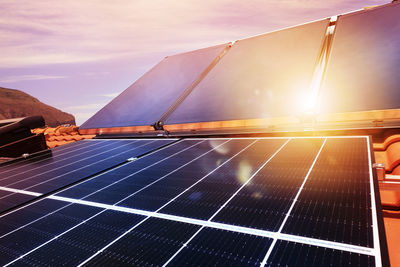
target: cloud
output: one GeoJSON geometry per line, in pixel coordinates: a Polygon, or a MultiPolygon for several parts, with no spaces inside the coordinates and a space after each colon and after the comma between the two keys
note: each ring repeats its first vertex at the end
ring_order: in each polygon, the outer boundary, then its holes
{"type": "Polygon", "coordinates": [[[107,104],[105,103],[91,103],[93,104],[78,105],[65,107],[64,109],[67,110],[71,110],[69,111],[73,112],[73,110],[97,110],[101,108],[107,104]]]}
{"type": "Polygon", "coordinates": [[[43,75],[19,75],[17,76],[10,76],[3,78],[0,79],[0,82],[5,83],[14,83],[22,81],[44,80],[57,79],[64,79],[68,77],[66,76],[61,76],[43,75]]]}
{"type": "Polygon", "coordinates": [[[263,0],[245,1],[223,0],[205,0],[201,1],[191,0],[134,0],[99,1],[95,0],[75,1],[61,1],[45,0],[41,1],[13,0],[2,0],[2,15],[0,19],[0,48],[2,52],[0,68],[10,68],[51,64],[65,64],[102,61],[118,58],[129,58],[134,59],[140,56],[149,55],[156,52],[167,55],[234,40],[336,14],[369,5],[387,2],[382,0],[353,1],[341,0],[263,0]]]}
{"type": "Polygon", "coordinates": [[[108,71],[99,71],[95,72],[86,72],[81,75],[91,77],[96,76],[94,77],[98,76],[101,76],[108,75],[111,73],[108,71]]]}
{"type": "Polygon", "coordinates": [[[80,126],[82,124],[88,119],[96,113],[96,111],[92,111],[94,112],[79,112],[74,114],[76,122],[77,125],[80,126]]]}
{"type": "Polygon", "coordinates": [[[117,92],[115,93],[103,94],[102,96],[110,98],[114,98],[118,96],[121,92],[117,92]]]}

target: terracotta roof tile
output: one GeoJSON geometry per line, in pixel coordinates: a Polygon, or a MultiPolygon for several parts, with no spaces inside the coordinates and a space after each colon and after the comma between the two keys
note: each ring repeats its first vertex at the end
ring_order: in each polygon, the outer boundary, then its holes
{"type": "Polygon", "coordinates": [[[400,212],[398,211],[384,211],[384,219],[385,229],[388,247],[391,266],[400,266],[400,245],[399,247],[400,241],[400,212]]]}
{"type": "Polygon", "coordinates": [[[386,150],[389,145],[396,142],[400,142],[400,134],[393,134],[386,138],[383,143],[374,143],[373,146],[374,150],[377,151],[382,151],[386,150]]]}
{"type": "Polygon", "coordinates": [[[400,209],[400,191],[390,190],[382,190],[381,188],[380,193],[381,199],[381,203],[383,207],[389,207],[396,210],[400,209]]]}
{"type": "Polygon", "coordinates": [[[96,136],[94,135],[80,135],[78,131],[78,127],[76,126],[60,126],[56,127],[50,127],[33,129],[32,132],[35,133],[44,133],[46,139],[47,147],[52,148],[64,145],[70,143],[86,139],[91,139],[96,136]]]}
{"type": "Polygon", "coordinates": [[[391,174],[394,175],[400,175],[400,164],[399,166],[395,167],[392,172],[391,174]]]}
{"type": "Polygon", "coordinates": [[[379,144],[374,144],[374,150],[375,160],[377,163],[381,163],[385,164],[385,169],[386,173],[390,173],[395,174],[394,171],[400,164],[400,135],[393,135],[386,138],[384,142],[379,144]]]}

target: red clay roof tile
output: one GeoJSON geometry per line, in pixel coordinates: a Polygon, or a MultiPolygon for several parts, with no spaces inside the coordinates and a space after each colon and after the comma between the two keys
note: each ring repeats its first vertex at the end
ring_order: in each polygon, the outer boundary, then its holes
{"type": "Polygon", "coordinates": [[[399,247],[400,241],[400,212],[392,211],[384,211],[384,221],[388,247],[389,253],[390,262],[391,266],[400,266],[400,245],[399,247]]]}
{"type": "Polygon", "coordinates": [[[78,127],[76,126],[57,126],[59,127],[52,128],[50,127],[33,129],[32,132],[35,133],[44,133],[45,135],[47,146],[50,148],[52,148],[67,144],[69,143],[78,141],[86,139],[91,139],[96,136],[94,135],[80,135],[78,131],[78,127]]]}
{"type": "Polygon", "coordinates": [[[378,145],[380,145],[381,146],[377,146],[377,144],[374,144],[374,150],[375,160],[377,163],[381,163],[385,164],[385,172],[394,174],[394,170],[400,165],[400,135],[393,135],[387,138],[386,138],[384,143],[378,145]]]}
{"type": "Polygon", "coordinates": [[[381,203],[383,207],[387,207],[398,210],[399,208],[400,210],[400,191],[390,190],[382,190],[381,188],[380,193],[381,199],[381,203]]]}

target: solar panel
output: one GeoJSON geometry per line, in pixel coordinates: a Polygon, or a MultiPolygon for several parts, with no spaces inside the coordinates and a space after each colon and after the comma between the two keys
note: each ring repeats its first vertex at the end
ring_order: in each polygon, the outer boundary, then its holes
{"type": "Polygon", "coordinates": [[[48,154],[32,159],[28,159],[0,167],[0,190],[7,191],[2,193],[0,200],[0,212],[6,210],[43,194],[47,194],[85,178],[125,162],[130,158],[137,157],[177,140],[175,139],[154,140],[149,139],[133,140],[93,140],[83,141],[76,145],[54,150],[54,156],[48,156],[48,154]],[[30,190],[36,192],[30,196],[18,194],[19,190],[30,190]]]}
{"type": "Polygon", "coordinates": [[[232,120],[249,119],[293,115],[300,111],[296,109],[310,92],[310,86],[313,73],[329,21],[322,20],[316,22],[237,41],[229,51],[207,75],[192,92],[166,120],[164,124],[172,124],[232,120]]]}
{"type": "MultiPolygon", "coordinates": [[[[67,187],[56,194],[50,194],[35,202],[30,203],[0,215],[0,264],[7,266],[13,264],[42,265],[60,263],[71,265],[110,265],[114,264],[137,265],[265,265],[311,266],[336,265],[380,266],[388,264],[383,225],[377,192],[377,181],[371,166],[372,162],[369,137],[361,136],[348,137],[270,138],[237,138],[183,139],[125,164],[116,166],[90,178],[67,187]]],[[[22,190],[18,194],[39,193],[30,189],[22,190]]]]}
{"type": "Polygon", "coordinates": [[[168,57],[164,59],[117,97],[83,124],[80,128],[84,129],[133,126],[151,125],[157,122],[170,107],[181,95],[207,68],[227,46],[227,44],[215,46],[168,57]]]}
{"type": "Polygon", "coordinates": [[[400,96],[399,91],[400,77],[397,71],[400,67],[400,22],[399,18],[400,10],[400,3],[393,3],[372,9],[340,16],[337,23],[331,54],[327,69],[326,81],[321,91],[320,111],[326,113],[344,112],[389,109],[395,109],[400,108],[400,96]]]}

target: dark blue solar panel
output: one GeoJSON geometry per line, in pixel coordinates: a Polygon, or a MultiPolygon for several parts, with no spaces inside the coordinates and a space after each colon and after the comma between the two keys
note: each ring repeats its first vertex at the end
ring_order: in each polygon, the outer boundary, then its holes
{"type": "Polygon", "coordinates": [[[317,267],[322,266],[357,266],[361,267],[375,266],[375,260],[373,256],[365,255],[339,250],[325,248],[303,244],[290,242],[282,240],[278,240],[265,266],[280,266],[297,267],[302,266],[306,267],[313,266],[317,267]]]}
{"type": "Polygon", "coordinates": [[[239,233],[216,229],[205,228],[192,240],[185,247],[170,263],[171,266],[188,266],[194,264],[200,266],[259,266],[263,259],[267,250],[271,244],[272,239],[263,237],[239,233]]]}
{"type": "Polygon", "coordinates": [[[395,2],[386,6],[340,16],[338,20],[331,53],[327,68],[326,81],[321,90],[321,96],[320,106],[321,112],[329,113],[400,108],[400,76],[397,72],[400,68],[400,3],[395,2]]]}
{"type": "Polygon", "coordinates": [[[106,149],[116,141],[90,140],[84,140],[65,145],[68,147],[63,146],[54,148],[48,151],[51,153],[44,153],[37,156],[20,161],[4,166],[0,166],[0,180],[13,176],[31,171],[35,169],[43,168],[43,165],[50,166],[56,166],[58,165],[67,159],[75,158],[78,159],[81,157],[85,156],[85,154],[90,155],[91,151],[95,152],[96,150],[99,151],[99,149],[106,149]]]}
{"type": "Polygon", "coordinates": [[[154,218],[151,218],[146,221],[134,229],[116,243],[112,245],[90,261],[90,265],[104,266],[115,265],[148,266],[156,266],[161,265],[167,261],[180,247],[188,239],[200,228],[199,226],[154,218]]]}
{"type": "Polygon", "coordinates": [[[2,245],[0,249],[1,251],[0,264],[5,264],[19,257],[53,238],[102,210],[101,209],[88,206],[79,206],[75,204],[72,204],[58,211],[32,223],[25,227],[1,237],[2,245]]]}
{"type": "Polygon", "coordinates": [[[141,216],[113,211],[104,211],[96,216],[53,241],[24,257],[18,264],[35,265],[35,264],[44,265],[52,265],[56,262],[62,263],[63,265],[76,266],[85,259],[89,257],[129,229],[144,218],[141,216]],[[66,255],[71,255],[70,257],[66,257],[66,255]]]}
{"type": "Polygon", "coordinates": [[[141,77],[133,84],[117,97],[82,125],[80,128],[84,129],[93,128],[117,127],[130,126],[151,125],[158,121],[162,116],[181,95],[187,89],[191,86],[222,51],[226,48],[227,44],[224,44],[167,57],[141,77]]]}
{"type": "MultiPolygon", "coordinates": [[[[128,158],[136,157],[149,152],[162,146],[172,143],[175,139],[167,140],[113,140],[97,141],[84,142],[89,146],[88,150],[79,155],[60,159],[60,160],[37,162],[27,165],[27,169],[13,175],[1,176],[0,181],[0,186],[42,193],[47,193],[61,188],[70,184],[119,164],[126,162],[128,158]],[[102,146],[93,148],[90,142],[106,143],[102,146]]],[[[9,192],[0,197],[1,212],[35,198],[34,196],[19,196],[12,192],[9,192]]]]}
{"type": "Polygon", "coordinates": [[[242,150],[254,140],[243,139],[241,140],[233,140],[221,146],[220,150],[216,150],[206,156],[196,160],[154,184],[119,203],[118,206],[142,209],[147,210],[156,210],[167,204],[170,200],[201,179],[213,170],[224,163],[231,157],[242,150]]]}
{"type": "Polygon", "coordinates": [[[254,178],[251,182],[238,193],[216,216],[212,221],[274,231],[278,230],[290,206],[314,160],[322,144],[323,139],[294,139],[289,142],[254,178]]]}
{"type": "Polygon", "coordinates": [[[0,217],[0,236],[1,238],[12,231],[14,231],[20,227],[24,226],[25,224],[29,223],[57,210],[58,209],[63,207],[68,204],[68,203],[46,199],[25,207],[16,211],[12,213],[7,214],[6,216],[0,217]]]}
{"type": "Polygon", "coordinates": [[[222,167],[217,170],[161,210],[160,212],[165,213],[194,218],[205,219],[209,219],[232,195],[238,189],[249,179],[253,176],[258,169],[276,152],[278,148],[284,144],[287,140],[283,139],[259,140],[222,167]]]}
{"type": "Polygon", "coordinates": [[[299,235],[338,242],[369,247],[373,246],[371,201],[370,196],[370,183],[368,154],[366,139],[328,139],[303,189],[283,230],[286,233],[299,235]]]}
{"type": "MultiPolygon", "coordinates": [[[[55,262],[67,265],[77,265],[85,261],[89,265],[163,265],[167,262],[171,265],[241,265],[249,266],[260,265],[266,258],[266,265],[311,266],[352,264],[358,266],[373,266],[379,248],[372,249],[371,216],[371,197],[370,192],[368,144],[366,137],[352,138],[230,139],[193,139],[178,142],[70,188],[58,194],[6,214],[0,218],[0,264],[6,264],[21,257],[14,265],[51,265],[55,262]],[[345,208],[356,202],[359,206],[353,210],[345,208]],[[310,212],[310,202],[319,212],[310,212]],[[75,204],[82,197],[85,205],[75,204]],[[350,247],[346,243],[355,244],[360,247],[350,247]],[[298,201],[293,202],[298,191],[298,201]],[[300,186],[307,177],[304,187],[300,186]],[[347,228],[350,221],[353,228],[347,228]],[[283,233],[276,232],[283,227],[283,233]],[[53,200],[63,198],[63,202],[53,200]]],[[[387,252],[382,248],[383,259],[387,252]]],[[[0,198],[8,193],[0,192],[0,198]]]]}
{"type": "Polygon", "coordinates": [[[16,203],[23,203],[30,200],[34,198],[30,195],[25,194],[15,193],[8,191],[0,190],[0,211],[4,211],[9,209],[15,206],[16,203]]]}
{"type": "MultiPolygon", "coordinates": [[[[192,141],[188,140],[176,144],[172,146],[142,158],[134,162],[78,185],[60,193],[61,196],[81,197],[85,197],[85,200],[96,201],[112,204],[125,198],[144,187],[154,182],[192,160],[213,149],[211,142],[204,142],[196,140],[192,141]]],[[[225,140],[220,142],[227,142],[225,140]]]]}
{"type": "Polygon", "coordinates": [[[312,77],[328,24],[328,19],[302,25],[237,41],[227,53],[190,94],[166,120],[167,124],[249,119],[293,115],[298,115],[299,100],[310,94],[310,86],[312,77]]]}

